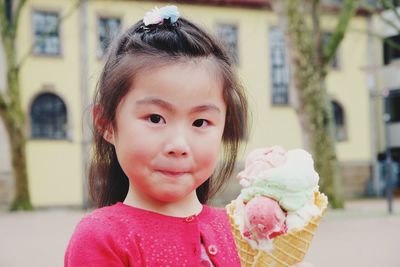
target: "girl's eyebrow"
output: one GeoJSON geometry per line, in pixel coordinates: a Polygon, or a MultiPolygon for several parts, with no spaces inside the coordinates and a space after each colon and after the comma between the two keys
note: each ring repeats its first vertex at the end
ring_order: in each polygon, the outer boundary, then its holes
{"type": "Polygon", "coordinates": [[[155,105],[160,107],[166,110],[170,111],[174,111],[174,108],[172,104],[164,100],[158,98],[152,97],[145,97],[141,99],[140,99],[137,101],[136,102],[137,105],[155,105]]]}
{"type": "MultiPolygon", "coordinates": [[[[176,110],[175,109],[174,106],[170,103],[164,100],[154,97],[145,97],[136,101],[136,104],[141,105],[155,105],[172,112],[176,110]]],[[[218,113],[222,113],[221,109],[216,105],[212,104],[204,104],[206,105],[201,105],[193,107],[190,111],[192,113],[210,111],[214,111],[218,113]]]]}

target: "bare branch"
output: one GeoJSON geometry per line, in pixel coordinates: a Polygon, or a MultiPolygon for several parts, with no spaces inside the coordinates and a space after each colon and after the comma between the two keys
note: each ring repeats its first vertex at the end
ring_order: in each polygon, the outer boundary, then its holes
{"type": "Polygon", "coordinates": [[[398,32],[400,31],[399,27],[391,20],[387,18],[384,17],[382,13],[380,13],[378,14],[380,19],[389,26],[398,32]]]}
{"type": "Polygon", "coordinates": [[[326,44],[323,48],[323,65],[327,65],[331,61],[334,56],[339,45],[344,37],[346,31],[349,23],[356,9],[359,0],[345,0],[342,7],[341,11],[339,15],[338,23],[334,31],[326,44]]]}
{"type": "Polygon", "coordinates": [[[15,15],[13,16],[12,25],[13,23],[12,27],[14,30],[14,34],[15,34],[18,28],[19,19],[21,12],[22,9],[26,3],[26,0],[21,0],[18,2],[18,6],[16,8],[15,15]]]}
{"type": "MultiPolygon", "coordinates": [[[[383,12],[377,12],[377,13],[379,17],[382,21],[393,29],[397,32],[400,32],[400,29],[398,25],[397,25],[391,20],[383,15],[383,12]]],[[[394,13],[398,20],[400,20],[400,15],[398,11],[397,10],[396,6],[393,5],[384,0],[381,0],[380,3],[382,4],[382,8],[386,9],[390,9],[394,13]]]]}
{"type": "MultiPolygon", "coordinates": [[[[76,9],[78,9],[81,4],[82,4],[83,0],[76,0],[75,2],[68,11],[63,14],[58,20],[57,24],[53,27],[55,28],[50,29],[42,35],[40,37],[39,42],[43,42],[45,38],[49,36],[50,33],[59,28],[59,27],[65,20],[71,16],[76,9]]],[[[26,52],[21,58],[20,62],[17,64],[17,68],[20,68],[26,61],[31,55],[36,44],[36,42],[32,42],[29,49],[26,52]]]]}
{"type": "Polygon", "coordinates": [[[2,36],[4,36],[5,30],[6,29],[8,25],[5,14],[5,5],[4,1],[1,1],[0,4],[0,28],[2,36]]]}
{"type": "MultiPolygon", "coordinates": [[[[393,29],[397,31],[395,32],[400,32],[400,28],[391,20],[383,16],[382,12],[375,7],[370,5],[364,5],[363,7],[369,12],[372,14],[376,14],[382,21],[393,29]]],[[[381,6],[377,8],[386,9],[391,8],[387,6],[387,4],[385,0],[382,0],[378,2],[382,5],[381,6]]],[[[395,6],[393,6],[392,11],[394,11],[396,16],[400,21],[400,15],[395,6]]]]}
{"type": "Polygon", "coordinates": [[[321,30],[319,17],[320,11],[320,1],[318,0],[314,0],[312,1],[311,10],[311,15],[313,28],[314,48],[315,46],[316,57],[313,59],[315,60],[314,65],[315,63],[318,67],[322,61],[322,55],[321,34],[321,30]]]}
{"type": "Polygon", "coordinates": [[[292,41],[296,44],[296,52],[292,54],[296,60],[302,61],[298,63],[301,67],[308,65],[310,61],[314,61],[314,57],[312,49],[312,45],[310,39],[303,37],[306,36],[310,36],[310,30],[307,26],[305,19],[304,9],[302,9],[301,4],[296,0],[289,0],[286,4],[285,11],[288,18],[288,34],[291,35],[292,41]],[[304,57],[299,57],[295,55],[304,55],[304,57]],[[307,58],[306,62],[301,60],[307,58]]]}
{"type": "Polygon", "coordinates": [[[383,7],[389,9],[394,13],[398,20],[400,20],[400,14],[395,4],[394,5],[392,1],[384,0],[379,1],[381,2],[383,7]]]}

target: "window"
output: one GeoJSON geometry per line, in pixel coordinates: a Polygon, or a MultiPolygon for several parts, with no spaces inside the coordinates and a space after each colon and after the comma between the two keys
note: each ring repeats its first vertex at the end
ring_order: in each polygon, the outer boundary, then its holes
{"type": "Polygon", "coordinates": [[[67,114],[65,105],[61,98],[54,94],[50,93],[44,93],[40,95],[33,101],[30,112],[31,122],[31,132],[32,138],[55,139],[62,139],[66,138],[67,114]]]}
{"type": "Polygon", "coordinates": [[[33,53],[40,55],[60,55],[60,47],[59,24],[59,14],[52,12],[34,12],[33,16],[34,32],[34,44],[33,53]]]}
{"type": "Polygon", "coordinates": [[[332,101],[332,107],[335,125],[335,136],[337,141],[342,141],[347,139],[347,135],[345,125],[345,117],[343,109],[340,103],[336,101],[332,101]]]}
{"type": "Polygon", "coordinates": [[[282,31],[277,27],[270,27],[270,51],[271,59],[270,57],[271,66],[272,96],[272,104],[283,105],[289,104],[288,103],[289,73],[288,66],[286,58],[285,46],[282,31]]]}
{"type": "Polygon", "coordinates": [[[223,41],[231,55],[235,63],[238,64],[238,30],[236,25],[226,24],[217,24],[217,34],[222,41],[223,41]]]}
{"type": "Polygon", "coordinates": [[[114,38],[116,37],[120,30],[121,26],[121,20],[118,18],[114,18],[100,17],[98,20],[98,54],[97,52],[98,57],[100,57],[104,56],[107,52],[109,46],[114,38]]]}
{"type": "Polygon", "coordinates": [[[391,90],[390,89],[389,94],[385,99],[385,113],[390,116],[388,122],[392,123],[396,123],[400,122],[400,89],[396,89],[398,90],[391,90]]]}
{"type": "Polygon", "coordinates": [[[392,36],[384,39],[383,46],[383,57],[384,65],[388,65],[391,61],[400,59],[400,35],[395,35],[397,36],[392,36]]]}
{"type": "MultiPolygon", "coordinates": [[[[338,49],[337,49],[335,54],[331,60],[330,65],[331,67],[335,69],[339,69],[340,65],[339,62],[338,49]]],[[[332,35],[332,33],[328,32],[323,32],[322,35],[322,45],[326,45],[332,35]]]]}

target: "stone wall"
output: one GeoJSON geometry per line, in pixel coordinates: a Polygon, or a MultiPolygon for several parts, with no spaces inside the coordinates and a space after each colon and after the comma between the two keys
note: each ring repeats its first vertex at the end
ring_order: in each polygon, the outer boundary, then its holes
{"type": "Polygon", "coordinates": [[[350,199],[365,196],[367,188],[368,180],[370,179],[372,170],[371,166],[369,162],[342,162],[341,165],[341,174],[343,178],[343,185],[344,195],[346,199],[350,199]]]}
{"type": "Polygon", "coordinates": [[[14,184],[10,172],[0,172],[0,210],[7,209],[10,204],[11,203],[14,192],[14,184]]]}

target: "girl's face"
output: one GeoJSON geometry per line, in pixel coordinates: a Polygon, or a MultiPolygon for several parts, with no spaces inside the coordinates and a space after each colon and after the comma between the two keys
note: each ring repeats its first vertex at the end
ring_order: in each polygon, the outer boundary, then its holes
{"type": "Polygon", "coordinates": [[[177,63],[141,72],[136,75],[131,89],[119,104],[116,111],[116,127],[105,133],[105,139],[114,145],[119,162],[130,182],[130,189],[134,192],[136,200],[155,203],[169,203],[183,201],[187,198],[195,196],[195,190],[211,176],[216,166],[224,128],[226,112],[226,105],[223,99],[223,84],[216,66],[211,59],[199,59],[181,63],[177,63]]]}

